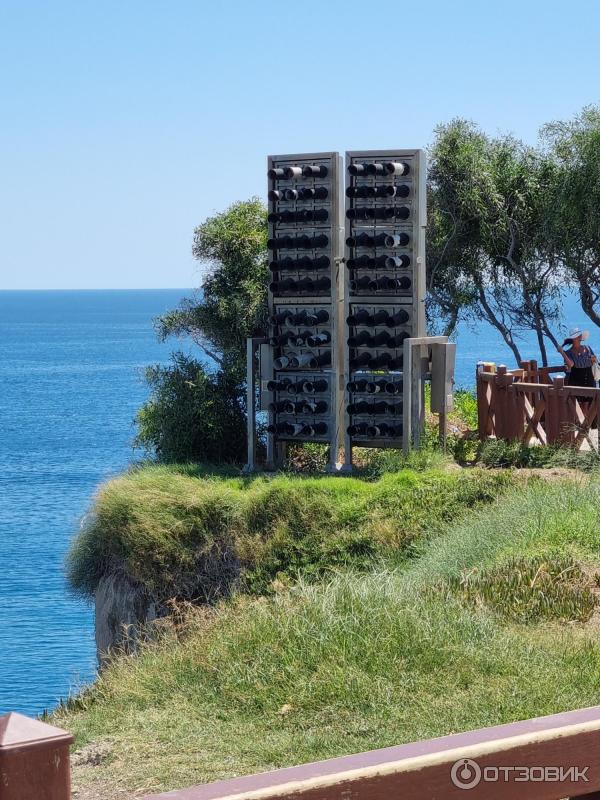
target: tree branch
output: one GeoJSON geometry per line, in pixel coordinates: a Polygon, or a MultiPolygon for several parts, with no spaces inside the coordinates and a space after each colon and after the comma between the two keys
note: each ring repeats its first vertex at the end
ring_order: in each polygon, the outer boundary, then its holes
{"type": "Polygon", "coordinates": [[[492,309],[487,299],[483,286],[480,284],[478,287],[479,300],[490,322],[501,334],[504,340],[514,354],[517,364],[522,360],[520,352],[514,341],[511,331],[496,315],[492,309]]]}
{"type": "Polygon", "coordinates": [[[196,345],[202,349],[206,355],[216,362],[220,367],[224,368],[224,359],[214,351],[207,347],[205,338],[192,334],[192,338],[196,345]]]}

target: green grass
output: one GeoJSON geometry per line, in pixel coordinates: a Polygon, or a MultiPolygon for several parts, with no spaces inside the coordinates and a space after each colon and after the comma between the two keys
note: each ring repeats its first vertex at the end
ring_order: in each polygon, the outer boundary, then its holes
{"type": "Polygon", "coordinates": [[[490,440],[480,444],[478,455],[478,461],[483,465],[490,467],[546,468],[557,467],[572,468],[587,472],[600,468],[600,454],[595,450],[578,451],[573,448],[562,445],[530,446],[518,441],[490,440]]]}
{"type": "Polygon", "coordinates": [[[471,390],[458,388],[454,391],[454,410],[452,416],[456,417],[462,421],[469,430],[477,430],[478,424],[477,398],[475,392],[471,390]]]}
{"type": "MultiPolygon", "coordinates": [[[[600,703],[600,647],[594,622],[583,624],[592,607],[573,603],[570,591],[588,591],[600,562],[600,481],[594,476],[577,482],[532,483],[506,491],[497,501],[447,524],[442,536],[417,539],[414,558],[395,568],[380,565],[366,575],[347,570],[320,584],[301,582],[270,597],[239,596],[211,610],[191,610],[183,626],[165,625],[162,640],[145,646],[139,655],[117,659],[91,688],[55,714],[54,721],[75,732],[78,746],[91,742],[104,742],[109,754],[101,764],[76,773],[76,782],[149,791],[176,787],[600,703]],[[536,577],[541,565],[545,574],[541,583],[536,577]]],[[[355,493],[350,482],[339,481],[337,491],[348,500],[342,507],[390,508],[390,519],[398,512],[393,481],[362,485],[355,493]]],[[[418,479],[411,475],[398,479],[419,487],[418,479]]],[[[314,494],[317,483],[307,482],[314,494]]],[[[261,491],[273,488],[265,481],[261,491]]]]}
{"type": "Polygon", "coordinates": [[[440,587],[449,591],[474,607],[483,606],[506,618],[521,622],[528,622],[554,619],[563,622],[575,621],[586,622],[592,617],[596,603],[592,589],[594,584],[572,557],[549,555],[512,559],[485,570],[472,570],[459,578],[455,578],[440,587]]]}
{"type": "MultiPolygon", "coordinates": [[[[478,424],[477,399],[475,391],[465,389],[456,389],[454,393],[454,409],[448,416],[447,450],[457,463],[464,465],[478,464],[485,467],[498,468],[514,467],[539,469],[560,467],[589,472],[600,469],[600,454],[594,450],[578,451],[571,447],[557,444],[540,446],[530,446],[520,441],[490,440],[480,442],[477,436],[478,424]]],[[[435,457],[437,442],[437,416],[432,415],[427,418],[425,435],[426,447],[420,454],[421,458],[435,457]]],[[[429,410],[430,390],[427,386],[425,396],[427,410],[429,410]]]]}
{"type": "Polygon", "coordinates": [[[81,533],[74,540],[68,562],[69,581],[74,589],[89,598],[103,576],[122,571],[147,589],[157,599],[215,599],[238,587],[258,593],[270,592],[274,581],[288,583],[300,577],[319,578],[331,571],[351,566],[363,568],[378,558],[405,557],[420,538],[432,535],[443,525],[479,505],[489,503],[515,480],[508,474],[450,471],[443,469],[404,469],[398,472],[372,471],[361,478],[289,475],[245,477],[222,471],[216,474],[190,467],[145,466],[109,482],[101,488],[81,533]]]}

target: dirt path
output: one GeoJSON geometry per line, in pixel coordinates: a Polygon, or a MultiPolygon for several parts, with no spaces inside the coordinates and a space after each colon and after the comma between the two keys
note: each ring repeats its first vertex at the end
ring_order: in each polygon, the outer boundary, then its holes
{"type": "Polygon", "coordinates": [[[143,796],[139,794],[132,794],[128,791],[116,789],[113,785],[103,784],[98,784],[90,785],[77,789],[77,777],[75,772],[73,778],[74,786],[72,790],[72,796],[73,800],[138,800],[143,796]]]}
{"type": "Polygon", "coordinates": [[[99,781],[94,774],[97,767],[110,756],[111,750],[110,745],[106,742],[91,743],[72,753],[71,757],[72,793],[73,800],[137,800],[145,794],[149,793],[146,789],[133,793],[129,790],[120,788],[113,782],[99,781]]]}

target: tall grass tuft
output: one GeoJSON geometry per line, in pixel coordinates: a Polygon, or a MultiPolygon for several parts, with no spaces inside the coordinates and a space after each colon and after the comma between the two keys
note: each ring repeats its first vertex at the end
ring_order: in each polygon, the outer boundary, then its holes
{"type": "Polygon", "coordinates": [[[564,467],[589,472],[600,468],[600,453],[594,450],[578,451],[573,448],[562,445],[529,446],[521,441],[489,440],[481,444],[479,448],[478,459],[481,464],[490,467],[546,468],[557,467],[564,467]]]}
{"type": "Polygon", "coordinates": [[[541,620],[555,619],[563,622],[572,621],[587,622],[590,618],[596,606],[595,596],[592,591],[593,581],[570,556],[548,554],[525,558],[511,558],[505,562],[488,569],[480,571],[473,569],[460,576],[452,578],[447,585],[449,591],[473,607],[484,605],[500,615],[521,623],[537,622],[541,620]]]}
{"type": "Polygon", "coordinates": [[[473,472],[463,473],[432,469],[419,472],[407,469],[364,479],[321,476],[229,477],[204,473],[198,478],[191,467],[145,466],[107,483],[99,492],[81,531],[72,544],[67,564],[70,584],[80,595],[91,597],[102,577],[121,571],[157,599],[203,600],[226,596],[236,587],[259,593],[273,591],[273,584],[294,582],[300,576],[316,578],[343,567],[363,569],[379,558],[409,553],[415,541],[434,534],[441,526],[477,506],[490,503],[514,481],[509,475],[473,472]]]}
{"type": "MultiPolygon", "coordinates": [[[[594,476],[579,481],[533,482],[506,491],[498,499],[446,524],[439,536],[414,542],[415,558],[396,566],[378,564],[369,572],[342,570],[319,583],[302,580],[265,598],[239,594],[211,609],[193,607],[174,625],[166,624],[161,639],[143,645],[138,655],[119,658],[104,671],[95,685],[59,710],[54,721],[75,732],[78,744],[104,742],[110,757],[76,779],[128,791],[157,791],[495,724],[596,704],[600,698],[600,647],[595,626],[585,624],[591,610],[589,578],[600,566],[600,485],[594,476]]],[[[371,488],[397,513],[397,486],[363,482],[358,496],[348,481],[336,481],[336,491],[351,497],[354,509],[376,502],[371,488]]],[[[396,479],[418,491],[423,485],[414,473],[396,479]]],[[[269,515],[258,507],[255,525],[271,524],[269,515]]],[[[258,494],[277,482],[259,481],[258,494]]],[[[305,482],[311,495],[319,488],[313,480],[305,482]]],[[[286,503],[298,488],[292,480],[286,503]]]]}

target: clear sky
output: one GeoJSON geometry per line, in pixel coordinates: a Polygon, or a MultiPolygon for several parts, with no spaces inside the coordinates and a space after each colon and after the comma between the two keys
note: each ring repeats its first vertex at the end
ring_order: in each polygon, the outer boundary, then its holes
{"type": "Polygon", "coordinates": [[[436,124],[458,116],[472,118],[490,133],[509,130],[533,144],[541,123],[575,114],[583,105],[600,102],[600,0],[422,0],[418,2],[337,0],[214,0],[0,0],[0,288],[107,288],[186,287],[198,283],[199,268],[190,255],[193,226],[237,199],[265,194],[265,160],[268,153],[426,146],[436,124]]]}

